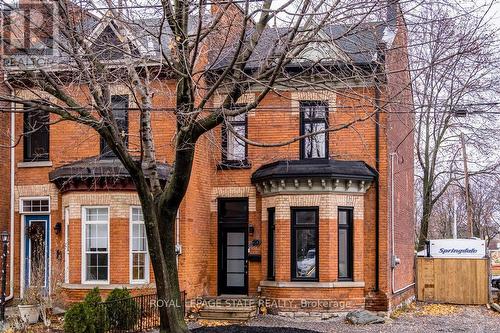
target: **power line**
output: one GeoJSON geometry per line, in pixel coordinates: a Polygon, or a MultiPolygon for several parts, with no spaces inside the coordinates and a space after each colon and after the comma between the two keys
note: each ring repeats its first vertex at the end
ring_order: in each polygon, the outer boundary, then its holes
{"type": "MultiPolygon", "coordinates": [[[[412,111],[379,111],[383,114],[424,114],[428,113],[435,114],[455,114],[455,111],[418,111],[414,110],[412,111]]],[[[287,112],[305,112],[307,111],[289,107],[256,107],[248,112],[266,111],[287,112]]],[[[373,105],[359,105],[361,106],[348,107],[338,107],[330,108],[321,112],[333,113],[346,111],[352,113],[363,113],[357,110],[357,109],[365,107],[370,107],[373,105]],[[345,109],[350,109],[351,111],[347,110],[345,109]]],[[[0,112],[15,112],[32,111],[23,107],[0,107],[0,112]]],[[[500,111],[468,111],[467,115],[495,115],[500,115],[500,111]]],[[[167,111],[174,112],[179,110],[174,107],[154,107],[149,109],[151,111],[167,111]]],[[[79,111],[77,110],[96,111],[96,108],[86,107],[75,108],[69,107],[61,107],[62,109],[71,111],[72,110],[79,111]]],[[[205,107],[199,112],[208,111],[213,111],[220,110],[220,107],[205,107]]],[[[129,111],[140,111],[143,109],[136,107],[125,108],[129,111]]],[[[367,113],[375,113],[375,111],[371,112],[364,112],[367,113]]],[[[193,112],[199,111],[195,109],[193,112]]]]}

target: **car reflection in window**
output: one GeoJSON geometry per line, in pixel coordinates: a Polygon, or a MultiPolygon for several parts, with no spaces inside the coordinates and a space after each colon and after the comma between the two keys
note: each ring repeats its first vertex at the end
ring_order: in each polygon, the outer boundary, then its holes
{"type": "Polygon", "coordinates": [[[316,249],[312,249],[307,252],[306,256],[299,260],[297,260],[297,273],[299,277],[308,277],[313,278],[315,277],[316,267],[316,249]]]}

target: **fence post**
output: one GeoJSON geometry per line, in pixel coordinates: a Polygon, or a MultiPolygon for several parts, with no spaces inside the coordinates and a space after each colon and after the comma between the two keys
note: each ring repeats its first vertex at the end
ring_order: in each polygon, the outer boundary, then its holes
{"type": "Polygon", "coordinates": [[[185,289],[182,293],[182,301],[183,313],[183,317],[187,316],[186,315],[186,293],[185,289]]]}
{"type": "Polygon", "coordinates": [[[144,295],[141,296],[140,308],[139,317],[139,321],[140,331],[144,330],[143,329],[143,322],[144,306],[144,295]]]}

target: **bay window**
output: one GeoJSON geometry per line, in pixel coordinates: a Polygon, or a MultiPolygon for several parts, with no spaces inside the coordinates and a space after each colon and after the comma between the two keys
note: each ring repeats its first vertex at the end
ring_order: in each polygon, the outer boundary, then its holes
{"type": "Polygon", "coordinates": [[[353,213],[352,208],[339,208],[338,213],[338,274],[339,280],[352,280],[353,276],[353,213]]]}
{"type": "Polygon", "coordinates": [[[292,251],[291,255],[292,261],[292,280],[297,281],[318,281],[319,273],[319,263],[318,238],[319,211],[317,207],[312,208],[292,208],[292,224],[291,229],[292,233],[291,246],[292,251]]]}
{"type": "Polygon", "coordinates": [[[268,280],[271,281],[275,279],[275,208],[268,208],[268,280]]]}
{"type": "Polygon", "coordinates": [[[83,258],[84,264],[84,270],[82,280],[85,282],[100,283],[107,283],[109,280],[109,212],[107,207],[87,207],[83,209],[83,238],[84,242],[83,246],[84,254],[83,258]]]}
{"type": "Polygon", "coordinates": [[[132,207],[130,226],[130,260],[131,282],[134,283],[147,283],[149,275],[148,250],[147,243],[147,239],[143,216],[141,207],[132,207]]]}

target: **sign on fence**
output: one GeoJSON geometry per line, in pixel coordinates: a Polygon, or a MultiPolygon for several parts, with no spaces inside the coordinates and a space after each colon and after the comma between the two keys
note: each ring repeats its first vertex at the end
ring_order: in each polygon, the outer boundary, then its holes
{"type": "Polygon", "coordinates": [[[436,240],[429,240],[429,252],[431,257],[438,258],[484,258],[486,255],[486,244],[484,240],[476,239],[440,239],[436,240]]]}

